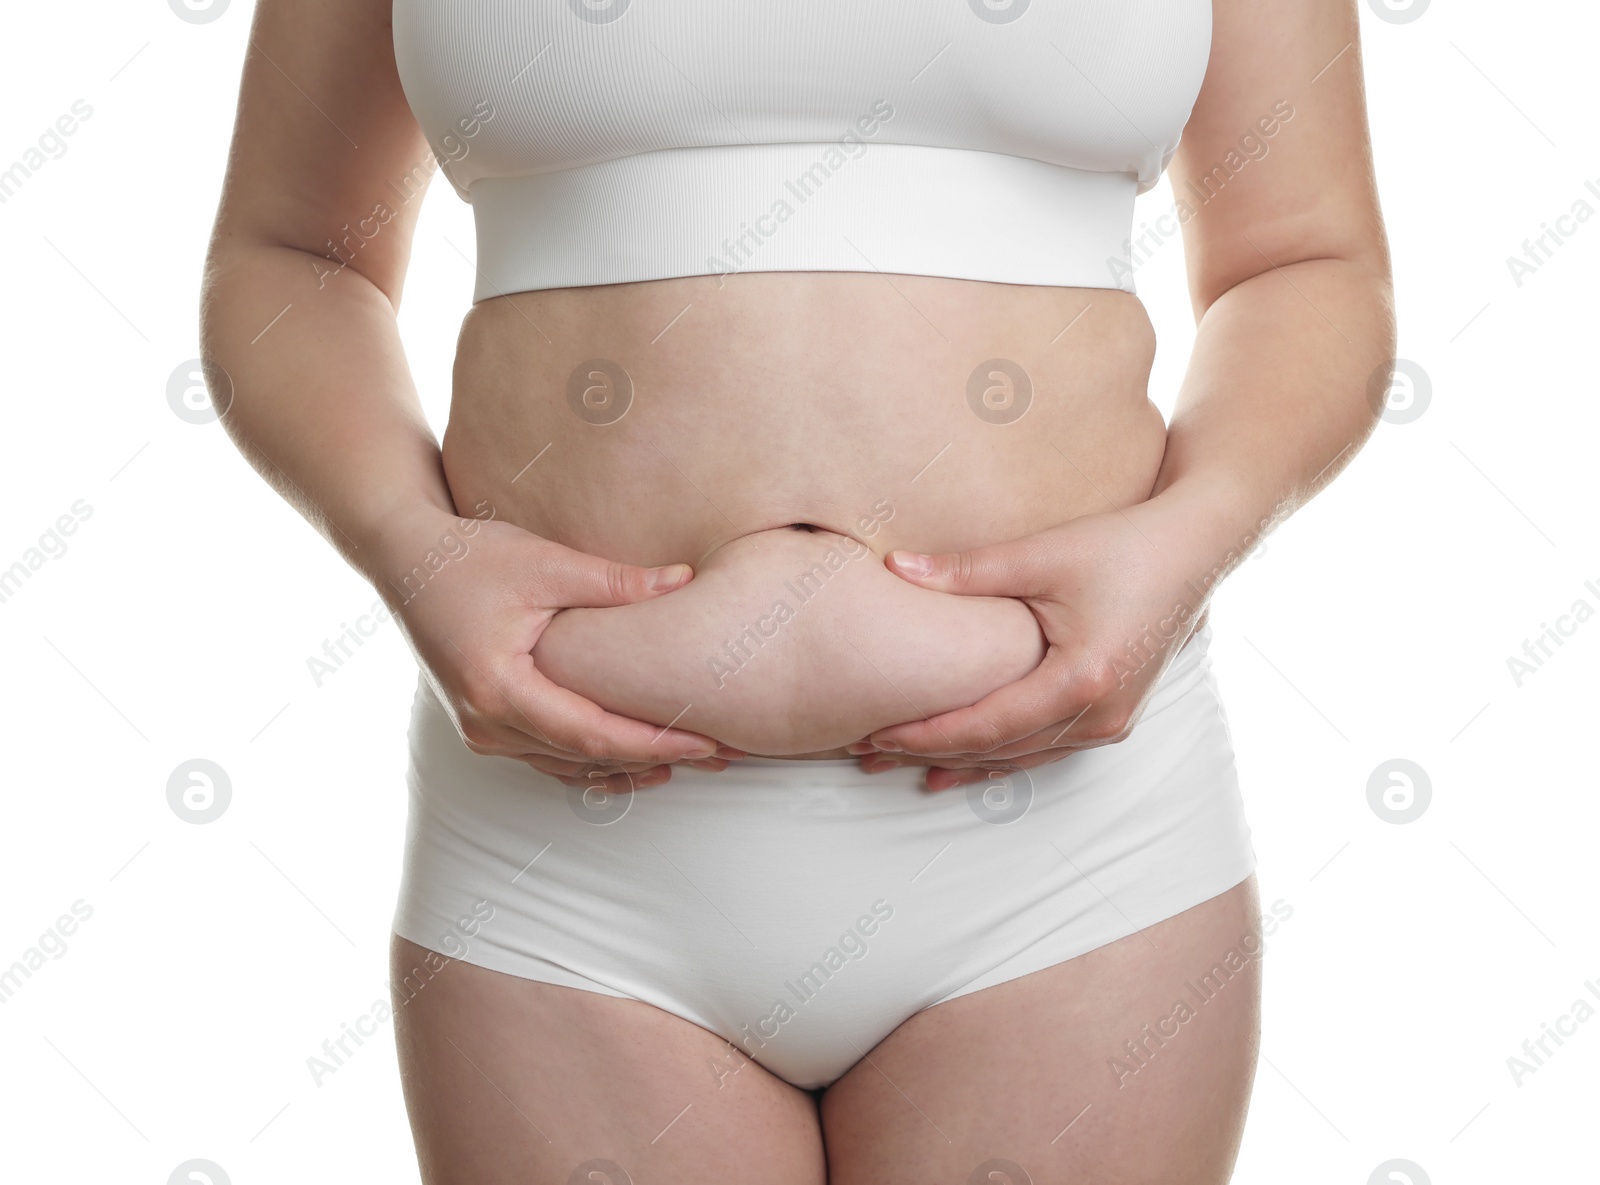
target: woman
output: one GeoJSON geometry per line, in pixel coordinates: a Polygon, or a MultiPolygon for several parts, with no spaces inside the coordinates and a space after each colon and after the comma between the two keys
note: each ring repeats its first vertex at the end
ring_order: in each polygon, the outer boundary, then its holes
{"type": "Polygon", "coordinates": [[[1205,607],[1219,578],[1350,459],[1377,418],[1369,388],[1394,355],[1389,266],[1372,176],[1352,0],[1116,0],[765,4],[559,0],[260,0],[207,279],[203,341],[214,390],[232,384],[227,428],[264,474],[388,600],[422,668],[411,723],[411,816],[393,952],[397,1031],[408,1105],[425,1181],[1226,1181],[1254,1076],[1261,918],[1225,719],[1206,659],[1205,607]],[[395,322],[411,233],[434,159],[475,210],[479,281],[460,336],[449,427],[437,446],[408,375],[395,322]],[[1181,226],[1199,335],[1170,426],[1146,398],[1154,339],[1131,273],[1181,226]],[[1132,228],[1132,201],[1170,167],[1178,203],[1152,227],[1132,228]]]}

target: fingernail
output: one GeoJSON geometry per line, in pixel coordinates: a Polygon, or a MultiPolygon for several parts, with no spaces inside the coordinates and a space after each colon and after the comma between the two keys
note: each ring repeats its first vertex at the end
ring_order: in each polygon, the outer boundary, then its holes
{"type": "Polygon", "coordinates": [[[651,569],[649,579],[649,586],[652,591],[666,591],[678,586],[688,579],[692,572],[689,565],[680,563],[651,569]]]}
{"type": "Polygon", "coordinates": [[[902,747],[893,741],[883,740],[874,743],[876,748],[883,751],[894,752],[898,752],[902,751],[902,747]]]}
{"type": "Polygon", "coordinates": [[[862,741],[849,744],[845,747],[851,755],[862,756],[876,751],[876,746],[868,742],[862,741]]]}
{"type": "Polygon", "coordinates": [[[684,755],[686,760],[696,760],[708,758],[714,756],[716,752],[715,747],[698,747],[687,751],[684,755]]]}
{"type": "Polygon", "coordinates": [[[890,554],[895,566],[907,575],[918,576],[927,576],[932,570],[932,557],[925,554],[899,550],[894,550],[890,554]]]}

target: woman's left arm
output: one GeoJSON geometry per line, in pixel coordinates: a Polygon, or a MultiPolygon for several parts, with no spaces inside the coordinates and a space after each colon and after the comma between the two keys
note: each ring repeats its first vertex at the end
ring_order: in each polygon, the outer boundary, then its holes
{"type": "Polygon", "coordinates": [[[1152,497],[1141,504],[1085,516],[1029,537],[961,553],[931,556],[891,552],[888,565],[906,580],[947,593],[1016,597],[1034,609],[1050,645],[1046,658],[1032,674],[961,710],[881,730],[856,747],[871,769],[890,761],[932,765],[927,782],[935,790],[982,779],[987,768],[1032,766],[1128,736],[1159,676],[1203,619],[1213,589],[1269,529],[1307,501],[1349,462],[1375,425],[1388,396],[1395,346],[1390,260],[1376,192],[1362,81],[1356,0],[1311,0],[1291,6],[1262,0],[1214,0],[1212,49],[1205,81],[1170,168],[1198,328],[1152,497]]]}

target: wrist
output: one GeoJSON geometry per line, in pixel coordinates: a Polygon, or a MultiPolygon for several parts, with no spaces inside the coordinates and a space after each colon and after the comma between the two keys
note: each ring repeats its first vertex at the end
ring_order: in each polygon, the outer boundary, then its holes
{"type": "Polygon", "coordinates": [[[1173,573],[1194,611],[1200,613],[1221,580],[1251,554],[1284,515],[1280,508],[1226,475],[1191,476],[1173,482],[1137,509],[1144,511],[1142,527],[1162,553],[1171,559],[1173,573]]]}
{"type": "Polygon", "coordinates": [[[425,499],[392,506],[374,517],[366,528],[350,561],[393,610],[408,600],[449,560],[465,553],[484,520],[465,517],[425,499]]]}

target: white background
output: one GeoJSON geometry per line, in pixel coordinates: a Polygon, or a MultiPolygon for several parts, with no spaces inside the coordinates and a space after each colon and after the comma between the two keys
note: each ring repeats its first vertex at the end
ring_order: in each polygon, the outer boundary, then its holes
{"type": "MultiPolygon", "coordinates": [[[[386,994],[385,950],[402,840],[404,735],[415,665],[391,626],[318,688],[306,660],[375,601],[374,594],[244,463],[217,424],[186,424],[167,405],[168,376],[197,355],[196,289],[227,147],[250,6],[195,25],[151,1],[7,7],[0,113],[0,169],[81,98],[94,108],[66,148],[0,205],[5,411],[0,567],[11,565],[78,499],[93,508],[68,545],[0,606],[7,790],[0,842],[0,967],[11,965],[77,899],[94,914],[0,1010],[0,1118],[7,1180],[162,1182],[188,1158],[214,1159],[235,1182],[416,1180],[389,1028],[318,1087],[305,1060],[386,994]],[[181,821],[165,801],[168,774],[195,756],[221,763],[233,785],[228,811],[205,827],[181,821]]],[[[1579,599],[1600,610],[1600,552],[1594,528],[1597,218],[1518,286],[1505,260],[1581,198],[1600,211],[1592,58],[1600,23],[1587,3],[1535,9],[1456,0],[1405,24],[1383,21],[1362,0],[1362,31],[1382,200],[1394,250],[1402,353],[1431,379],[1431,401],[1418,419],[1383,423],[1348,471],[1229,579],[1215,602],[1213,654],[1235,734],[1266,904],[1281,897],[1294,913],[1269,943],[1264,1050],[1236,1181],[1364,1184],[1383,1161],[1405,1157],[1440,1184],[1592,1179],[1600,1020],[1587,1022],[1518,1086],[1506,1060],[1600,981],[1594,748],[1600,621],[1586,623],[1519,688],[1506,660],[1579,599]],[[1432,784],[1432,804],[1411,824],[1385,822],[1367,803],[1368,775],[1396,756],[1420,763],[1432,784]]],[[[422,218],[401,321],[416,378],[442,431],[454,334],[472,292],[470,209],[438,181],[422,218]]],[[[1152,395],[1168,411],[1193,333],[1175,240],[1137,274],[1162,340],[1152,395]]],[[[1140,200],[1139,222],[1171,206],[1166,183],[1140,200]]]]}

